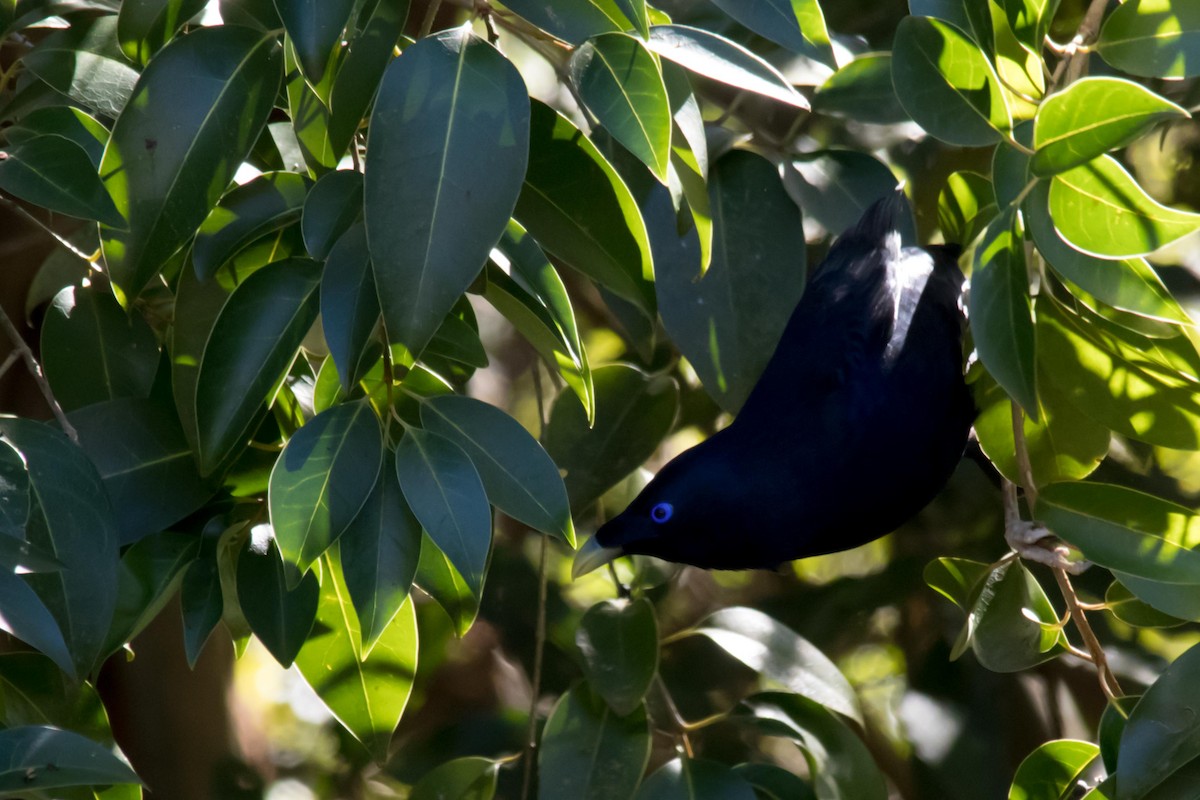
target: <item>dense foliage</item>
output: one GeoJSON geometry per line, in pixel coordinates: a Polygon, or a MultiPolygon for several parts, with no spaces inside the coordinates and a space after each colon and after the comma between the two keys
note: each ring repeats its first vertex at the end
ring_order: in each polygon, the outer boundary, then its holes
{"type": "MultiPolygon", "coordinates": [[[[617,798],[1184,798],[1200,787],[1200,648],[1200,565],[1194,507],[1200,472],[1200,340],[1189,316],[1200,193],[1188,178],[1200,138],[1188,110],[1200,102],[1200,5],[1168,0],[910,0],[909,8],[874,2],[566,0],[448,3],[401,0],[6,0],[0,3],[0,188],[5,208],[41,225],[57,246],[33,279],[24,309],[41,339],[28,350],[11,312],[0,318],[15,348],[0,372],[29,367],[54,418],[0,417],[0,625],[15,641],[0,657],[0,790],[7,796],[141,798],[138,776],[120,759],[96,682],[157,616],[179,617],[189,665],[223,641],[240,655],[255,637],[282,666],[294,666],[341,726],[331,755],[286,766],[322,796],[617,798]],[[570,549],[644,485],[651,464],[718,429],[740,407],[829,240],[904,179],[917,211],[906,240],[963,242],[979,447],[1002,480],[965,462],[939,501],[894,536],[849,554],[801,562],[782,574],[706,574],[640,558],[571,584],[570,549]],[[1023,516],[1043,523],[1092,568],[1081,576],[1007,555],[1002,532],[1023,516]],[[465,706],[444,703],[460,683],[514,687],[465,706]],[[614,577],[633,593],[614,600],[614,577]]],[[[188,731],[157,731],[186,749],[188,731]]]]}

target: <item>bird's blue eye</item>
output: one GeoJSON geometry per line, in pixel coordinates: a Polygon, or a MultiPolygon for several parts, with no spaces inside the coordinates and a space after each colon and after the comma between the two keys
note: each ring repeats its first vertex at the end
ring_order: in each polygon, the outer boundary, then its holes
{"type": "Polygon", "coordinates": [[[657,523],[664,523],[672,517],[673,511],[673,507],[670,503],[660,502],[651,509],[650,515],[652,520],[657,523]]]}

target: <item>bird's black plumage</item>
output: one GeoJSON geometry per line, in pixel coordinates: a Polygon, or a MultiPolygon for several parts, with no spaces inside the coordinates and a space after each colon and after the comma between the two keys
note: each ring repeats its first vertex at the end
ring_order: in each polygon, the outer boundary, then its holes
{"type": "Polygon", "coordinates": [[[902,193],[875,203],[856,225],[839,238],[812,277],[756,387],[731,425],[669,462],[622,513],[604,525],[576,557],[577,574],[624,554],[647,554],[668,560],[719,569],[772,568],[788,560],[851,548],[890,532],[925,506],[945,484],[963,452],[975,410],[962,370],[960,293],[963,278],[956,264],[957,247],[903,248],[900,243],[895,219],[908,210],[902,193]]]}

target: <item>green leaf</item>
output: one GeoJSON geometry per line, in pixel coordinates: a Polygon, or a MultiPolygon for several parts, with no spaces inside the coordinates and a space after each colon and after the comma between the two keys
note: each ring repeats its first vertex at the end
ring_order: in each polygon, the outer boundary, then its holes
{"type": "Polygon", "coordinates": [[[125,60],[119,48],[117,39],[118,19],[114,16],[98,16],[89,20],[76,19],[70,27],[53,32],[22,58],[22,62],[29,71],[61,94],[103,116],[117,118],[134,91],[138,73],[125,60]]]}
{"type": "Polygon", "coordinates": [[[1083,552],[1085,557],[1103,566],[1139,577],[1161,582],[1191,584],[1200,583],[1200,551],[1192,550],[1200,541],[1200,519],[1189,509],[1132,489],[1108,484],[1063,482],[1045,486],[1039,496],[1036,511],[1037,517],[1063,539],[1083,552]]]}
{"type": "Polygon", "coordinates": [[[1098,299],[1116,308],[1145,317],[1170,322],[1190,323],[1190,319],[1150,265],[1142,258],[1118,260],[1100,259],[1085,254],[1065,242],[1055,228],[1048,209],[1049,182],[1042,182],[1028,195],[1023,216],[1034,244],[1052,269],[1059,275],[1098,299]]]}
{"type": "Polygon", "coordinates": [[[1007,562],[992,571],[982,583],[976,585],[961,644],[951,656],[957,658],[968,641],[979,663],[992,671],[1005,673],[1022,671],[1055,657],[1060,653],[1064,637],[1059,627],[1057,614],[1037,579],[1020,562],[1007,562]]]}
{"type": "Polygon", "coordinates": [[[315,416],[289,439],[271,474],[268,498],[271,524],[283,558],[297,568],[288,574],[289,588],[293,588],[312,563],[336,541],[359,513],[376,484],[380,469],[383,448],[379,423],[368,402],[362,400],[336,406],[315,416]]]}
{"type": "Polygon", "coordinates": [[[614,138],[642,161],[662,183],[666,184],[671,143],[671,114],[666,89],[656,61],[638,39],[623,34],[613,33],[596,36],[575,51],[570,60],[571,79],[587,107],[614,138]]]}
{"type": "Polygon", "coordinates": [[[945,241],[959,243],[968,246],[977,238],[996,216],[998,212],[994,191],[991,182],[986,176],[970,171],[960,171],[950,175],[938,198],[938,219],[945,241]]]}
{"type": "Polygon", "coordinates": [[[1049,191],[1048,208],[1058,231],[1066,242],[1082,252],[1100,257],[1117,259],[1149,254],[1200,229],[1200,214],[1182,211],[1159,204],[1145,192],[1119,162],[1106,155],[1053,177],[1049,191]]]}
{"type": "Polygon", "coordinates": [[[58,135],[43,135],[9,146],[0,159],[0,189],[32,204],[79,219],[96,220],[108,225],[120,227],[126,223],[99,177],[87,152],[74,141],[58,135]]]}
{"type": "Polygon", "coordinates": [[[1200,648],[1193,646],[1170,664],[1149,688],[1130,714],[1120,738],[1116,800],[1132,800],[1147,796],[1151,790],[1200,756],[1200,720],[1189,713],[1197,701],[1196,690],[1200,683],[1200,648]]]}
{"type": "Polygon", "coordinates": [[[530,158],[524,184],[515,209],[515,216],[543,248],[648,313],[654,310],[653,286],[647,282],[654,270],[647,230],[635,200],[621,177],[583,133],[557,111],[535,100],[531,104],[530,158]]]}
{"type": "Polygon", "coordinates": [[[1132,81],[1106,77],[1088,77],[1070,84],[1067,88],[1048,97],[1040,106],[1035,120],[1034,145],[1037,151],[1032,159],[1032,170],[1039,176],[1051,175],[1083,164],[1109,151],[1129,144],[1159,122],[1190,116],[1186,110],[1132,81]]]}
{"type": "Polygon", "coordinates": [[[793,88],[784,76],[770,64],[737,43],[709,31],[682,25],[657,25],[650,28],[650,37],[646,44],[651,51],[696,73],[738,89],[758,94],[799,109],[809,109],[808,100],[793,88]]]}
{"type": "MultiPolygon", "coordinates": [[[[1007,142],[995,148],[992,161],[992,180],[995,197],[999,208],[1004,209],[1016,203],[1023,194],[1027,194],[1026,188],[1033,178],[1031,171],[1031,156],[1020,150],[1012,143],[1007,142]]],[[[1033,121],[1027,120],[1022,122],[1015,128],[1013,137],[1016,142],[1027,148],[1032,148],[1033,121]]],[[[1036,193],[1038,189],[1049,186],[1044,182],[1040,182],[1031,192],[1036,193]]],[[[1023,221],[1027,228],[1033,225],[1026,214],[1023,221]]]]}
{"type": "Polygon", "coordinates": [[[479,598],[466,583],[462,576],[427,533],[423,533],[421,539],[420,557],[414,582],[444,610],[454,626],[455,633],[460,637],[464,636],[473,624],[479,609],[479,598]]]}
{"type": "Polygon", "coordinates": [[[287,226],[299,219],[311,181],[300,175],[288,172],[267,172],[226,193],[203,221],[196,235],[192,253],[193,264],[201,280],[208,280],[233,256],[248,245],[271,232],[287,226]]]}
{"type": "Polygon", "coordinates": [[[359,222],[353,224],[337,241],[329,253],[321,284],[320,300],[322,325],[327,345],[343,389],[349,393],[365,368],[363,355],[379,323],[380,309],[367,243],[365,226],[359,222]]]}
{"type": "Polygon", "coordinates": [[[650,756],[651,740],[647,716],[643,706],[626,716],[616,715],[600,698],[585,687],[576,687],[563,694],[544,725],[538,756],[539,798],[576,798],[580,800],[599,800],[630,797],[637,786],[650,756]]]}
{"type": "Polygon", "coordinates": [[[892,71],[897,96],[911,118],[932,135],[946,143],[964,146],[980,146],[994,143],[1004,138],[1012,128],[1012,118],[998,76],[982,50],[957,27],[931,18],[914,16],[903,19],[897,28],[893,50],[892,71]]]}
{"type": "Polygon", "coordinates": [[[180,595],[185,653],[190,670],[194,668],[206,643],[223,616],[224,608],[218,550],[222,528],[219,518],[214,526],[211,522],[204,530],[197,559],[189,566],[181,584],[180,595]]]}
{"type": "Polygon", "coordinates": [[[29,543],[59,560],[63,567],[60,571],[23,576],[53,615],[63,633],[78,678],[88,675],[97,664],[113,614],[116,599],[118,540],[116,525],[100,476],[84,454],[61,433],[42,423],[16,418],[0,418],[0,432],[21,454],[29,471],[32,500],[36,502],[26,529],[29,543]]]}
{"type": "Polygon", "coordinates": [[[974,0],[909,0],[908,4],[911,15],[930,17],[949,22],[967,35],[982,48],[990,49],[994,42],[994,35],[988,3],[978,2],[974,0]]]}
{"type": "Polygon", "coordinates": [[[1037,421],[1040,415],[1036,392],[1035,333],[1024,254],[1024,243],[1015,211],[1010,209],[994,220],[985,230],[982,241],[976,249],[970,289],[969,308],[973,337],[980,359],[994,378],[1031,418],[1037,421]]]}
{"type": "Polygon", "coordinates": [[[407,598],[417,570],[421,552],[421,527],[404,498],[397,480],[393,453],[386,451],[377,481],[362,509],[339,539],[339,550],[345,581],[361,626],[363,654],[369,653],[407,598]]]}
{"type": "Polygon", "coordinates": [[[583,615],[576,633],[575,642],[583,657],[583,671],[590,685],[617,715],[625,716],[634,712],[642,702],[657,672],[659,654],[658,631],[653,605],[643,597],[633,600],[623,598],[596,603],[583,615]]]}
{"type": "Polygon", "coordinates": [[[862,719],[860,705],[852,687],[833,662],[812,644],[781,623],[761,612],[747,607],[735,607],[717,611],[700,622],[693,631],[706,636],[732,656],[764,677],[822,705],[861,723],[862,719]]]}
{"type": "Polygon", "coordinates": [[[295,661],[304,678],[338,720],[368,751],[378,763],[386,761],[390,740],[410,697],[417,668],[418,636],[414,604],[409,600],[394,617],[377,641],[368,658],[360,658],[360,628],[340,567],[331,552],[323,558],[317,625],[295,661]]]}
{"type": "Polygon", "coordinates": [[[1046,92],[1046,66],[1040,54],[1044,46],[1043,40],[1033,47],[1019,40],[1001,4],[1024,1],[1022,0],[987,0],[988,12],[991,16],[994,41],[990,46],[986,43],[982,45],[983,52],[990,56],[1002,85],[1004,95],[1015,120],[1024,120],[1034,117],[1038,110],[1037,102],[1046,92]]]}
{"type": "Polygon", "coordinates": [[[315,3],[304,0],[276,0],[275,4],[288,36],[296,51],[301,68],[308,80],[314,85],[321,83],[332,55],[338,50],[340,41],[355,5],[354,0],[325,0],[315,3]]]}
{"type": "Polygon", "coordinates": [[[201,543],[200,537],[189,533],[162,531],[142,539],[127,549],[122,556],[117,581],[117,604],[104,649],[104,653],[113,653],[139,634],[163,609],[181,584],[185,571],[198,555],[201,543]]]}
{"type": "Polygon", "coordinates": [[[733,770],[721,763],[709,760],[676,758],[661,766],[644,781],[636,796],[636,800],[755,800],[756,794],[751,785],[733,770]]]}
{"type": "Polygon", "coordinates": [[[861,122],[888,125],[907,121],[910,117],[898,100],[892,77],[892,53],[866,53],[841,67],[818,88],[812,102],[813,111],[843,117],[861,122]]]}
{"type": "Polygon", "coordinates": [[[98,169],[104,149],[109,137],[109,131],[99,122],[80,109],[67,106],[50,106],[33,110],[7,129],[5,134],[9,143],[16,144],[26,142],[42,136],[51,135],[63,137],[83,148],[94,168],[98,169]]]}
{"type": "Polygon", "coordinates": [[[122,3],[117,19],[117,35],[122,51],[132,62],[144,65],[168,42],[183,25],[202,11],[206,4],[205,0],[127,0],[122,3]]]}
{"type": "Polygon", "coordinates": [[[714,222],[713,257],[709,269],[699,281],[694,271],[681,265],[662,265],[656,284],[664,327],[695,369],[709,395],[725,409],[736,413],[754,386],[803,292],[805,273],[805,241],[800,211],[781,185],[776,167],[762,157],[746,151],[733,151],[714,165],[708,182],[714,222]]]}
{"type": "Polygon", "coordinates": [[[253,539],[237,558],[236,575],[237,596],[242,613],[251,630],[282,667],[291,667],[314,625],[322,592],[317,575],[307,571],[294,589],[288,589],[289,572],[273,539],[260,538],[257,530],[253,539]]]}
{"type": "Polygon", "coordinates": [[[1057,800],[1072,793],[1081,774],[1099,756],[1099,747],[1091,742],[1064,739],[1045,742],[1040,745],[1023,760],[1014,776],[1008,796],[1009,800],[1057,800]]]}
{"type": "Polygon", "coordinates": [[[1135,75],[1156,78],[1178,79],[1200,75],[1200,9],[1192,4],[1175,2],[1171,0],[1131,0],[1113,10],[1103,26],[1096,48],[1103,59],[1116,68],[1135,75]]]}
{"type": "Polygon", "coordinates": [[[289,37],[285,37],[283,46],[284,56],[284,80],[292,137],[288,144],[294,147],[299,158],[285,157],[285,166],[292,168],[306,167],[311,175],[318,176],[327,171],[336,169],[341,154],[334,151],[329,129],[331,118],[331,113],[326,99],[331,91],[334,72],[327,72],[322,82],[316,85],[310,84],[302,73],[293,42],[289,37]]]}
{"type": "Polygon", "coordinates": [[[544,0],[513,0],[505,6],[538,27],[573,45],[579,45],[592,36],[603,33],[629,30],[633,25],[621,11],[616,0],[555,0],[551,3],[544,0]]]}
{"type": "Polygon", "coordinates": [[[500,764],[490,759],[479,757],[463,757],[444,762],[425,774],[412,790],[408,800],[491,800],[495,795],[500,764]]]}
{"type": "Polygon", "coordinates": [[[1033,53],[1040,53],[1044,45],[1046,35],[1055,16],[1060,0],[1000,0],[1010,26],[1017,39],[1033,53]]]}
{"type": "Polygon", "coordinates": [[[888,796],[886,782],[862,740],[840,719],[817,701],[800,695],[776,692],[754,694],[742,702],[736,714],[753,722],[766,734],[790,738],[798,744],[804,753],[818,798],[822,800],[840,800],[845,797],[866,800],[884,800],[888,796]]]}
{"type": "Polygon", "coordinates": [[[954,603],[962,610],[969,613],[979,586],[990,573],[989,565],[963,558],[947,557],[940,557],[927,564],[923,572],[923,578],[930,587],[954,603]]]}
{"type": "Polygon", "coordinates": [[[228,454],[245,442],[260,406],[271,397],[271,390],[288,368],[317,313],[317,290],[321,266],[305,259],[290,259],[265,266],[241,283],[226,302],[214,324],[202,357],[196,381],[196,422],[199,433],[197,454],[202,474],[211,474],[228,454]]]}
{"type": "Polygon", "coordinates": [[[405,498],[422,527],[459,572],[477,598],[481,595],[492,538],[490,510],[483,484],[468,455],[455,443],[434,433],[418,429],[408,429],[396,450],[396,472],[405,498]]]}
{"type": "Polygon", "coordinates": [[[562,280],[537,243],[514,219],[491,256],[484,295],[493,306],[508,319],[577,395],[587,412],[589,422],[594,419],[595,402],[590,365],[579,333],[570,299],[562,280]]]}
{"type": "MultiPolygon", "coordinates": [[[[856,224],[873,202],[896,193],[897,181],[890,168],[869,154],[850,150],[818,150],[793,158],[783,171],[784,186],[800,208],[804,210],[804,228],[807,237],[836,236],[856,224]]],[[[916,232],[911,213],[905,213],[898,221],[902,242],[916,243],[916,232]]]]}
{"type": "Polygon", "coordinates": [[[328,134],[332,151],[341,155],[347,150],[375,96],[381,79],[399,41],[409,12],[410,0],[392,0],[377,3],[360,31],[351,39],[348,50],[342,58],[329,93],[330,114],[328,120],[328,134]]]}
{"type": "Polygon", "coordinates": [[[175,288],[174,318],[167,340],[168,350],[171,362],[171,383],[172,393],[183,430],[193,451],[197,450],[198,434],[196,423],[196,383],[203,354],[214,324],[231,292],[216,279],[201,284],[193,269],[185,268],[181,272],[175,288]]]}
{"type": "Polygon", "coordinates": [[[5,611],[0,623],[0,629],[31,646],[47,657],[61,670],[75,680],[77,669],[59,624],[47,606],[24,578],[12,571],[6,570],[0,573],[0,601],[5,611]]]}
{"type": "Polygon", "coordinates": [[[120,545],[130,544],[148,535],[163,530],[197,510],[213,493],[201,480],[189,446],[174,410],[157,401],[140,398],[117,398],[74,411],[68,416],[79,435],[81,446],[96,467],[111,501],[120,531],[120,545]]]}
{"type": "Polygon", "coordinates": [[[9,442],[0,438],[0,534],[19,540],[25,540],[25,527],[30,513],[30,484],[24,461],[9,442]]]}
{"type": "Polygon", "coordinates": [[[363,175],[347,169],[328,173],[320,178],[308,193],[303,205],[301,227],[306,248],[312,258],[321,261],[325,260],[340,237],[363,215],[363,175]]]}
{"type": "Polygon", "coordinates": [[[389,343],[402,344],[415,356],[421,352],[458,298],[478,274],[512,214],[525,172],[529,145],[529,108],[525,86],[514,66],[487,43],[471,34],[469,25],[420,40],[387,68],[372,114],[365,183],[365,213],[368,243],[389,343]]]}
{"type": "MultiPolygon", "coordinates": [[[[1117,771],[1119,742],[1128,717],[1141,697],[1139,693],[1138,695],[1125,695],[1108,704],[1103,711],[1097,730],[1097,739],[1103,764],[1110,777],[1117,771]]],[[[1098,800],[1089,793],[1088,800],[1098,800]]]]}
{"type": "Polygon", "coordinates": [[[490,502],[510,516],[538,530],[558,536],[574,548],[575,538],[566,491],[556,465],[533,437],[513,418],[493,405],[460,395],[443,395],[431,399],[421,406],[421,420],[426,429],[455,443],[466,453],[478,472],[490,502]]]}
{"type": "Polygon", "coordinates": [[[665,376],[652,377],[629,365],[613,364],[592,371],[597,400],[595,422],[590,427],[584,410],[572,399],[565,399],[565,393],[561,393],[555,403],[543,438],[547,452],[562,471],[572,509],[577,513],[585,509],[602,494],[648,459],[673,426],[679,404],[679,390],[673,379],[665,376]]]}
{"type": "Polygon", "coordinates": [[[812,788],[802,779],[783,767],[766,763],[744,763],[734,766],[733,772],[752,785],[761,800],[816,800],[816,796],[812,788]]]}
{"type": "Polygon", "coordinates": [[[76,682],[55,668],[43,654],[26,651],[13,651],[0,656],[0,689],[4,696],[3,722],[6,727],[14,728],[26,725],[48,725],[74,732],[109,746],[114,744],[112,732],[103,703],[93,686],[86,682],[76,682]]]}
{"type": "MultiPolygon", "coordinates": [[[[1151,605],[1137,598],[1131,590],[1119,581],[1113,581],[1106,590],[1104,602],[1108,610],[1119,620],[1129,625],[1145,628],[1167,628],[1182,625],[1186,620],[1175,617],[1158,610],[1151,605]]],[[[1171,583],[1164,585],[1171,588],[1171,583]]]]}
{"type": "Polygon", "coordinates": [[[742,3],[735,0],[713,0],[714,4],[740,23],[761,36],[791,51],[836,69],[837,65],[823,14],[817,0],[769,0],[753,3],[742,3]]]}
{"type": "Polygon", "coordinates": [[[101,226],[101,245],[117,295],[126,307],[195,231],[221,196],[261,132],[278,90],[281,58],[276,42],[246,28],[223,26],[202,28],[175,40],[161,51],[139,79],[126,111],[118,117],[99,172],[129,228],[125,230],[101,226]],[[194,80],[197,73],[206,76],[204,81],[194,80]]]}
{"type": "Polygon", "coordinates": [[[98,784],[140,784],[140,780],[130,767],[118,758],[107,748],[76,733],[47,726],[23,726],[0,731],[0,791],[24,793],[35,790],[98,784]]]}
{"type": "Polygon", "coordinates": [[[69,286],[57,294],[45,317],[41,338],[42,363],[48,380],[60,405],[67,411],[118,397],[144,397],[149,395],[159,363],[158,343],[154,333],[138,312],[128,316],[108,292],[95,284],[84,288],[69,286]]]}

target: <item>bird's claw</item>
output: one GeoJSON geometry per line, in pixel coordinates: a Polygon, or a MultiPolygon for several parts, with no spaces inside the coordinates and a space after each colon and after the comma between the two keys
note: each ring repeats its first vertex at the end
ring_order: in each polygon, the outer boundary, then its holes
{"type": "Polygon", "coordinates": [[[1006,525],[1005,538],[1009,546],[1022,558],[1057,569],[1062,569],[1073,575],[1079,575],[1091,566],[1091,562],[1084,560],[1072,560],[1071,550],[1046,527],[1037,521],[1015,520],[1006,525]]]}

